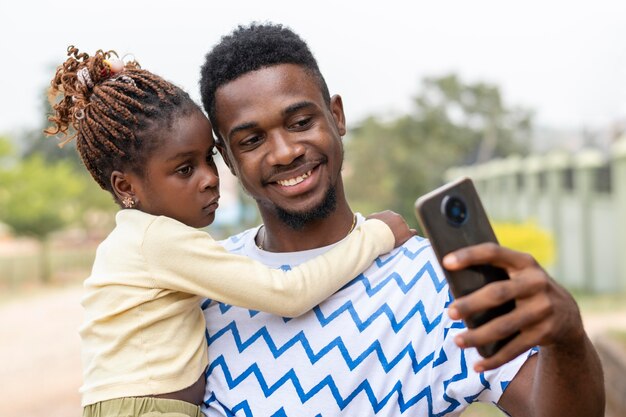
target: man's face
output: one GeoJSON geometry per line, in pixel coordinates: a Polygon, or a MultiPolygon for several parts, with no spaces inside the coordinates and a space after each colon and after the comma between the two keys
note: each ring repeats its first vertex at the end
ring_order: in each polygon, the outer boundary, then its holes
{"type": "Polygon", "coordinates": [[[262,213],[276,215],[284,219],[284,213],[306,220],[323,217],[335,190],[342,193],[341,170],[343,155],[341,136],[345,134],[345,121],[340,97],[336,96],[331,99],[330,109],[324,100],[317,79],[300,66],[292,64],[281,64],[250,72],[219,88],[216,93],[217,127],[226,148],[224,156],[248,193],[256,200],[262,213]]]}

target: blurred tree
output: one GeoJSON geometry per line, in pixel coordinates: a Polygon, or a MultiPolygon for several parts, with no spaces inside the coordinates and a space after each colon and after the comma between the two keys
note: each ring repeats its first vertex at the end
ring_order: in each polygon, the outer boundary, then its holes
{"type": "MultiPolygon", "coordinates": [[[[70,166],[73,171],[73,176],[84,183],[84,190],[79,201],[77,209],[80,213],[76,220],[88,231],[93,228],[102,228],[103,217],[112,217],[112,213],[116,211],[117,207],[109,193],[98,187],[83,164],[75,147],[75,140],[60,148],[61,139],[57,137],[50,137],[44,134],[43,130],[52,125],[48,120],[49,115],[53,112],[47,96],[47,91],[41,90],[41,118],[36,124],[35,128],[24,131],[20,136],[18,141],[22,147],[21,157],[27,159],[34,156],[42,157],[45,162],[53,165],[58,162],[62,161],[70,166]]],[[[50,68],[50,73],[54,73],[54,68],[50,68]]],[[[68,134],[75,133],[71,128],[68,134]]],[[[104,224],[110,221],[104,220],[104,224]]]]}
{"type": "Polygon", "coordinates": [[[33,236],[42,242],[40,255],[41,267],[41,278],[45,283],[49,278],[49,272],[47,255],[49,235],[53,232],[61,229],[75,220],[80,213],[80,200],[86,188],[86,184],[84,180],[76,176],[72,165],[66,161],[59,161],[52,164],[45,162],[41,156],[35,155],[21,161],[11,168],[0,171],[0,187],[3,191],[0,195],[0,219],[6,224],[18,235],[33,236]]]}
{"type": "MultiPolygon", "coordinates": [[[[21,155],[26,158],[32,155],[42,155],[47,162],[55,162],[61,160],[70,161],[77,169],[83,169],[81,160],[73,145],[69,144],[63,147],[59,146],[60,140],[56,137],[49,137],[44,134],[43,130],[52,125],[48,120],[49,115],[52,114],[52,108],[48,100],[47,91],[42,90],[40,97],[41,118],[33,124],[34,128],[25,131],[18,137],[21,148],[21,155]]],[[[69,133],[73,134],[71,128],[69,133]]],[[[53,68],[50,73],[54,73],[53,68]]]]}
{"type": "Polygon", "coordinates": [[[12,144],[9,139],[9,138],[1,136],[0,137],[0,161],[14,154],[14,148],[12,144]]]}
{"type": "Polygon", "coordinates": [[[524,154],[527,150],[530,136],[532,115],[528,110],[505,106],[497,86],[484,83],[465,84],[455,74],[442,77],[424,78],[420,92],[414,99],[415,108],[412,113],[390,121],[382,121],[374,117],[368,118],[355,128],[346,142],[346,189],[355,208],[366,213],[389,208],[401,214],[410,222],[415,224],[413,204],[417,197],[441,184],[444,171],[453,166],[471,164],[514,153],[524,154]]]}

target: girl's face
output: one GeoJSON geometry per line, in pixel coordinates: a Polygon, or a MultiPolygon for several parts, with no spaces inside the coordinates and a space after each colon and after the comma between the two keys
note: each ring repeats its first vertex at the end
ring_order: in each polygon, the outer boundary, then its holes
{"type": "Polygon", "coordinates": [[[191,115],[181,116],[173,122],[171,129],[161,132],[160,143],[152,152],[146,163],[143,175],[129,174],[128,178],[134,191],[138,209],[150,214],[168,216],[195,228],[205,227],[213,222],[219,199],[219,179],[217,169],[213,159],[215,152],[215,147],[210,122],[200,111],[194,111],[191,115]]]}

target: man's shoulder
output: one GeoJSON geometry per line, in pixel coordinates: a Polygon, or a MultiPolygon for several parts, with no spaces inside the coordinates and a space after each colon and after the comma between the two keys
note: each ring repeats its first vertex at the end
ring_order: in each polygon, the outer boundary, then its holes
{"type": "Polygon", "coordinates": [[[421,264],[427,262],[435,262],[438,267],[438,263],[428,239],[418,236],[414,236],[405,242],[405,243],[389,252],[378,257],[374,262],[373,266],[377,265],[381,267],[387,264],[410,264],[413,268],[417,263],[421,264]]]}
{"type": "Polygon", "coordinates": [[[253,239],[256,234],[258,227],[254,227],[244,231],[231,236],[219,242],[224,248],[230,252],[239,253],[243,251],[247,243],[248,243],[253,239]]]}

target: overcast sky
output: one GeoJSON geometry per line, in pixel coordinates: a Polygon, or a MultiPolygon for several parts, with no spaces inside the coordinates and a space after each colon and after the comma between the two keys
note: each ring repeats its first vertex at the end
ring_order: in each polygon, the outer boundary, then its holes
{"type": "Polygon", "coordinates": [[[543,1],[462,0],[392,1],[339,0],[333,1],[226,0],[220,1],[109,0],[105,1],[69,0],[41,1],[23,0],[19,2],[4,1],[0,6],[0,50],[1,68],[0,134],[35,126],[41,119],[40,95],[52,76],[54,67],[64,60],[67,46],[73,44],[89,53],[99,49],[113,49],[122,54],[131,52],[144,68],[151,70],[178,84],[198,100],[199,67],[207,50],[237,25],[257,21],[272,21],[290,26],[307,41],[318,59],[331,91],[342,95],[349,124],[370,114],[391,115],[407,111],[422,77],[456,72],[468,81],[484,80],[500,85],[507,103],[533,108],[540,124],[558,128],[603,127],[626,118],[626,2],[622,0],[567,1],[563,0],[543,1]]]}

